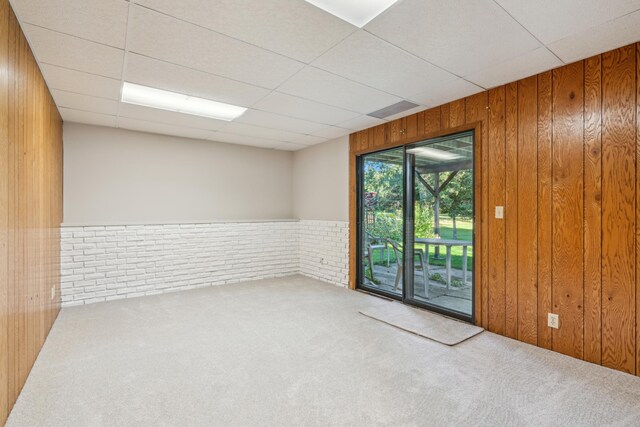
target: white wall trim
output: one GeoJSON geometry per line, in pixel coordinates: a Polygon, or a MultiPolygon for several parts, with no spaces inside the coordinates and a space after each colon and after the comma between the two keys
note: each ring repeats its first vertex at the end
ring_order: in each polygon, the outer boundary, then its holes
{"type": "Polygon", "coordinates": [[[299,219],[292,218],[290,219],[278,219],[232,220],[222,220],[200,221],[196,220],[192,221],[175,221],[153,222],[155,221],[147,222],[129,222],[125,223],[121,221],[109,222],[103,222],[77,223],[73,222],[61,224],[61,227],[84,227],[107,226],[122,226],[151,225],[201,224],[228,224],[251,223],[291,222],[298,222],[299,219]]]}

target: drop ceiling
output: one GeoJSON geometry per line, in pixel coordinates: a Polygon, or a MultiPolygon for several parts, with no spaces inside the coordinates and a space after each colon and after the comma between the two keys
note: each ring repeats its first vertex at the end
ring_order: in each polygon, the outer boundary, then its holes
{"type": "Polygon", "coordinates": [[[400,115],[422,110],[640,40],[640,0],[401,0],[360,29],[302,0],[10,0],[16,12],[64,120],[162,134],[284,150],[297,150],[348,134],[395,118],[378,119],[367,114],[405,100],[419,106],[400,115]],[[120,89],[125,81],[249,108],[245,114],[231,123],[120,103],[120,89]]]}

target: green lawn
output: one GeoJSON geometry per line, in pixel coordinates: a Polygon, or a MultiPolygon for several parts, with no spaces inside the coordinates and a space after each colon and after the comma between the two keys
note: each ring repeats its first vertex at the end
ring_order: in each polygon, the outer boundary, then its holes
{"type": "MultiPolygon", "coordinates": [[[[472,241],[472,222],[457,220],[457,240],[465,240],[472,241]]],[[[445,266],[446,260],[446,246],[440,246],[440,259],[435,259],[435,247],[430,245],[429,252],[429,264],[437,266],[445,266]]],[[[446,217],[441,217],[440,222],[440,237],[444,239],[453,239],[453,232],[452,221],[446,217]]],[[[462,247],[452,247],[452,267],[458,269],[462,269],[462,247]]],[[[382,256],[382,251],[376,250],[374,256],[374,264],[386,265],[386,255],[382,256]]],[[[467,267],[470,272],[473,268],[473,248],[469,246],[468,250],[467,267]]],[[[395,262],[395,257],[392,250],[391,255],[391,262],[395,262]]],[[[424,248],[423,244],[416,247],[424,248]]]]}

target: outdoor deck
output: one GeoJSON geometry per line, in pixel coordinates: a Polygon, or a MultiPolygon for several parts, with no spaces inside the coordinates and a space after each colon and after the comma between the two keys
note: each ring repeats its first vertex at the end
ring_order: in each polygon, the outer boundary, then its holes
{"type": "MultiPolygon", "coordinates": [[[[452,284],[448,290],[445,283],[429,279],[429,298],[425,297],[426,293],[424,287],[423,274],[421,269],[415,269],[415,298],[440,307],[471,315],[472,309],[472,292],[471,273],[466,283],[459,287],[452,284]]],[[[385,265],[375,265],[374,270],[374,278],[377,283],[372,283],[369,279],[365,279],[368,286],[394,293],[402,293],[402,282],[401,280],[397,290],[394,290],[394,284],[397,271],[396,263],[391,263],[389,267],[385,265]]],[[[438,273],[443,279],[446,275],[446,268],[432,265],[428,267],[431,278],[438,273]]],[[[458,279],[461,283],[463,274],[462,270],[452,269],[452,281],[458,279]]]]}

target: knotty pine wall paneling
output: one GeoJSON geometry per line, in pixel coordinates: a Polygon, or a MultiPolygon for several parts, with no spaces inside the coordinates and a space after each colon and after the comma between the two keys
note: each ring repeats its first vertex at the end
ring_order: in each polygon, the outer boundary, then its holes
{"type": "Polygon", "coordinates": [[[8,114],[8,99],[8,40],[9,35],[8,26],[9,11],[7,2],[3,0],[0,4],[0,426],[8,416],[9,405],[8,392],[8,309],[8,284],[9,250],[8,242],[9,230],[9,177],[8,173],[9,163],[8,114]]]}
{"type": "Polygon", "coordinates": [[[558,314],[562,323],[562,328],[552,330],[552,349],[571,356],[582,358],[583,308],[583,189],[583,101],[584,71],[582,61],[553,70],[552,103],[553,107],[552,128],[552,293],[552,311],[558,314]]]}
{"type": "Polygon", "coordinates": [[[518,272],[517,297],[518,339],[531,344],[537,344],[537,173],[537,76],[518,81],[517,109],[518,113],[517,145],[518,185],[517,223],[519,225],[517,239],[517,268],[518,272]]]}
{"type": "Polygon", "coordinates": [[[602,246],[602,365],[634,373],[636,365],[636,314],[635,240],[636,194],[636,92],[636,46],[628,46],[602,55],[602,246]]]}
{"type": "Polygon", "coordinates": [[[505,275],[506,279],[505,294],[505,335],[511,338],[517,338],[518,320],[517,314],[518,310],[518,266],[517,262],[518,252],[517,238],[518,232],[518,155],[517,132],[518,125],[517,106],[518,83],[514,82],[506,85],[505,114],[505,171],[506,177],[505,181],[506,187],[505,203],[504,210],[506,259],[505,275]]]}
{"type": "MultiPolygon", "coordinates": [[[[488,241],[485,237],[488,233],[488,174],[481,172],[488,169],[488,151],[483,153],[483,144],[478,144],[475,148],[475,155],[479,162],[475,170],[476,199],[474,208],[478,213],[479,220],[476,225],[482,232],[476,234],[475,242],[479,255],[479,261],[474,264],[478,269],[479,281],[486,284],[488,280],[488,269],[481,266],[487,265],[488,241]]],[[[464,107],[465,117],[463,126],[475,126],[478,140],[486,140],[488,129],[482,124],[487,121],[489,100],[487,91],[465,98],[464,107]]],[[[474,289],[476,301],[478,301],[475,314],[481,323],[486,323],[488,314],[488,295],[485,287],[479,286],[474,289]]]]}
{"type": "Polygon", "coordinates": [[[636,354],[636,375],[640,375],[640,42],[636,47],[636,135],[636,196],[635,200],[636,206],[636,243],[635,252],[636,258],[636,274],[635,278],[636,282],[636,354]]]}
{"type": "MultiPolygon", "coordinates": [[[[505,105],[506,88],[503,86],[489,91],[489,116],[488,121],[489,135],[487,143],[490,162],[490,167],[487,174],[489,178],[489,202],[490,207],[505,206],[506,195],[505,146],[505,105]]],[[[485,236],[488,241],[488,251],[492,256],[492,261],[488,263],[489,277],[492,292],[488,293],[488,322],[483,323],[500,335],[506,335],[505,322],[506,294],[506,256],[505,221],[489,221],[488,235],[485,236]]]]}
{"type": "Polygon", "coordinates": [[[552,312],[552,258],[553,254],[552,237],[552,141],[553,134],[552,123],[552,71],[537,75],[538,84],[537,119],[537,173],[537,207],[538,211],[537,220],[537,314],[538,321],[537,345],[547,349],[552,349],[552,329],[547,327],[547,313],[552,312]]]}
{"type": "Polygon", "coordinates": [[[638,137],[640,125],[640,44],[633,44],[378,126],[352,134],[350,139],[351,195],[351,286],[355,288],[355,201],[355,160],[358,155],[469,129],[476,129],[476,244],[474,261],[475,299],[475,322],[493,332],[625,372],[640,375],[640,234],[640,141],[638,137]],[[547,313],[559,314],[559,330],[547,327],[547,313]],[[505,206],[505,219],[494,219],[495,206],[505,206]]]}
{"type": "Polygon", "coordinates": [[[602,146],[601,139],[602,119],[601,56],[586,59],[584,66],[584,207],[584,259],[583,263],[584,271],[584,359],[590,362],[599,364],[602,360],[601,355],[601,292],[602,208],[602,146]]]}
{"type": "Polygon", "coordinates": [[[21,390],[59,310],[60,287],[59,280],[59,227],[62,220],[62,121],[18,22],[7,0],[0,0],[0,426],[4,423],[21,390]]]}

